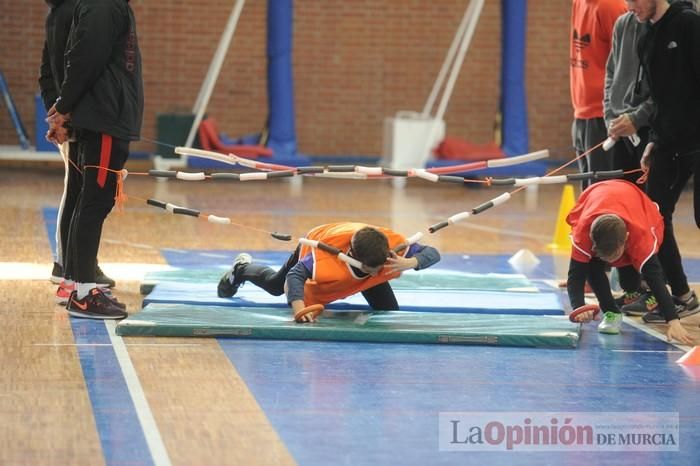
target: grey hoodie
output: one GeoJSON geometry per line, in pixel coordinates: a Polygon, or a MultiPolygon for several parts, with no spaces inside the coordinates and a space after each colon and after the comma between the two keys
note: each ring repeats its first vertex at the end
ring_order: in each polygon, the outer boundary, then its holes
{"type": "Polygon", "coordinates": [[[654,110],[654,105],[650,95],[649,85],[646,79],[638,79],[642,70],[637,52],[637,42],[645,24],[638,22],[633,13],[629,12],[619,17],[614,26],[611,52],[607,60],[604,94],[604,117],[608,128],[612,120],[625,113],[629,114],[631,120],[637,129],[644,127],[649,125],[651,115],[654,110]]]}

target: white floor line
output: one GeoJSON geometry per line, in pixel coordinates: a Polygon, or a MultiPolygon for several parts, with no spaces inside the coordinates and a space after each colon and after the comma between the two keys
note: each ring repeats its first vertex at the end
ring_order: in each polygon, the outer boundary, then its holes
{"type": "Polygon", "coordinates": [[[665,335],[645,325],[640,323],[633,319],[626,316],[623,317],[623,322],[639,330],[667,343],[676,347],[684,352],[690,351],[691,347],[677,343],[668,341],[665,335]]]}
{"type": "Polygon", "coordinates": [[[679,350],[612,350],[612,352],[633,353],[684,353],[683,351],[679,350]]]}
{"type": "Polygon", "coordinates": [[[115,330],[117,324],[113,321],[105,321],[105,325],[123,374],[147,443],[155,466],[170,466],[171,462],[144,392],[137,375],[134,367],[122,338],[116,335],[115,330]]]}

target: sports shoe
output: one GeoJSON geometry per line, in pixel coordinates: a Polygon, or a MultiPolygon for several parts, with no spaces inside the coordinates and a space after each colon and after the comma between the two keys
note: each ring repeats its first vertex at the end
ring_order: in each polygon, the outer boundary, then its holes
{"type": "Polygon", "coordinates": [[[110,299],[106,296],[102,290],[98,288],[94,288],[82,299],[77,299],[77,291],[72,292],[66,307],[68,313],[73,316],[78,317],[94,319],[121,319],[125,318],[129,315],[125,310],[118,306],[110,299]]]}
{"type": "Polygon", "coordinates": [[[682,300],[677,297],[673,296],[674,304],[683,308],[678,311],[680,319],[700,312],[700,303],[695,292],[696,291],[692,291],[690,296],[686,300],[682,300]]]}
{"type": "Polygon", "coordinates": [[[104,288],[112,288],[116,286],[116,284],[114,280],[104,274],[99,265],[97,264],[95,274],[96,283],[100,286],[104,288]]]}
{"type": "Polygon", "coordinates": [[[60,284],[63,280],[63,269],[61,265],[56,262],[54,262],[51,274],[50,281],[55,284],[60,284]]]}
{"type": "Polygon", "coordinates": [[[235,259],[230,270],[223,275],[218,284],[217,292],[219,297],[224,298],[231,297],[236,294],[238,289],[243,282],[243,280],[237,280],[236,273],[238,272],[239,266],[250,264],[252,261],[252,257],[246,253],[240,253],[235,259]]]}
{"type": "MultiPolygon", "coordinates": [[[[114,280],[104,274],[99,265],[97,265],[95,274],[96,282],[100,287],[105,288],[111,288],[117,286],[114,280]]],[[[63,270],[62,266],[56,262],[54,262],[50,279],[51,282],[55,284],[60,285],[64,279],[63,270]]]]}
{"type": "Polygon", "coordinates": [[[598,333],[611,334],[619,334],[622,323],[622,314],[617,312],[611,312],[609,311],[604,313],[603,319],[598,328],[598,333]]]}
{"type": "Polygon", "coordinates": [[[644,294],[644,291],[635,291],[633,292],[624,292],[622,296],[614,299],[616,305],[620,308],[631,304],[638,300],[641,295],[644,294]]]}
{"type": "MultiPolygon", "coordinates": [[[[63,306],[67,305],[67,304],[72,292],[75,290],[75,283],[67,285],[63,280],[56,291],[55,299],[56,303],[63,306]]],[[[112,294],[110,288],[105,288],[98,286],[108,299],[110,299],[114,304],[123,309],[126,309],[126,305],[118,301],[112,294]]]]}
{"type": "MultiPolygon", "coordinates": [[[[675,296],[673,296],[673,300],[679,318],[684,318],[700,312],[700,305],[696,294],[693,290],[690,297],[685,300],[682,300],[675,296]]],[[[642,317],[645,323],[667,323],[665,318],[657,309],[653,312],[649,312],[642,317]]]]}
{"type": "Polygon", "coordinates": [[[629,304],[622,306],[621,311],[627,315],[634,316],[642,316],[650,312],[654,312],[658,306],[656,299],[650,291],[645,292],[640,294],[637,300],[629,304]]]}

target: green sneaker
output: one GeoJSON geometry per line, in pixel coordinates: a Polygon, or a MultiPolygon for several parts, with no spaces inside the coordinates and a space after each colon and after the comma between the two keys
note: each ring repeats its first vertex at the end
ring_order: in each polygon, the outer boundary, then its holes
{"type": "Polygon", "coordinates": [[[608,311],[604,313],[603,319],[598,328],[598,332],[608,334],[619,334],[622,323],[623,317],[621,313],[608,311]]]}
{"type": "Polygon", "coordinates": [[[644,292],[636,291],[632,292],[626,292],[620,297],[614,299],[614,300],[618,308],[622,308],[623,306],[627,306],[631,304],[636,302],[644,292]]]}
{"type": "Polygon", "coordinates": [[[650,290],[638,295],[637,299],[620,307],[624,314],[631,316],[642,316],[650,312],[654,312],[658,306],[656,299],[650,290]]]}

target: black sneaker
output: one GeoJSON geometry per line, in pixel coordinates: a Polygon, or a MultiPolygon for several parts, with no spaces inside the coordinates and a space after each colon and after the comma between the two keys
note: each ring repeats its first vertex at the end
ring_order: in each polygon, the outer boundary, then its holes
{"type": "MultiPolygon", "coordinates": [[[[673,300],[679,318],[684,318],[700,312],[700,304],[696,294],[693,290],[690,297],[685,300],[682,300],[675,296],[673,296],[673,300]]],[[[665,323],[666,321],[663,315],[657,310],[644,315],[643,318],[644,322],[649,323],[665,323]]]]}
{"type": "MultiPolygon", "coordinates": [[[[111,288],[117,286],[114,280],[104,274],[104,273],[98,265],[95,272],[96,276],[96,283],[99,287],[106,288],[111,288]]],[[[55,262],[54,261],[50,281],[55,284],[60,285],[64,278],[63,273],[63,269],[61,265],[55,262]]]]}
{"type": "Polygon", "coordinates": [[[237,280],[236,274],[239,270],[239,266],[250,264],[252,261],[252,257],[246,253],[240,253],[235,259],[230,270],[223,275],[218,284],[217,293],[220,298],[226,298],[234,296],[244,280],[237,280]]]}
{"type": "Polygon", "coordinates": [[[116,284],[114,280],[104,274],[99,265],[97,265],[95,275],[96,282],[98,286],[106,288],[112,288],[116,286],[116,284]]]}
{"type": "Polygon", "coordinates": [[[60,285],[63,280],[63,270],[61,265],[56,262],[54,262],[51,274],[50,281],[55,284],[60,285]]]}
{"type": "Polygon", "coordinates": [[[621,310],[624,314],[632,316],[644,316],[650,313],[657,312],[658,304],[655,297],[649,290],[640,294],[634,302],[622,306],[621,310]]]}
{"type": "Polygon", "coordinates": [[[615,302],[618,308],[622,308],[623,306],[627,306],[635,302],[639,299],[641,295],[645,293],[644,289],[639,291],[629,292],[625,292],[619,297],[614,299],[615,302]]]}
{"type": "Polygon", "coordinates": [[[679,318],[682,318],[690,316],[700,312],[700,304],[697,297],[695,291],[692,291],[690,297],[685,300],[682,300],[674,296],[673,299],[676,306],[682,308],[678,310],[679,318]]]}
{"type": "Polygon", "coordinates": [[[115,304],[113,300],[109,298],[98,288],[94,288],[82,299],[77,299],[77,292],[73,291],[66,307],[68,313],[73,316],[77,317],[95,319],[122,319],[128,316],[127,312],[123,309],[115,304]]]}

